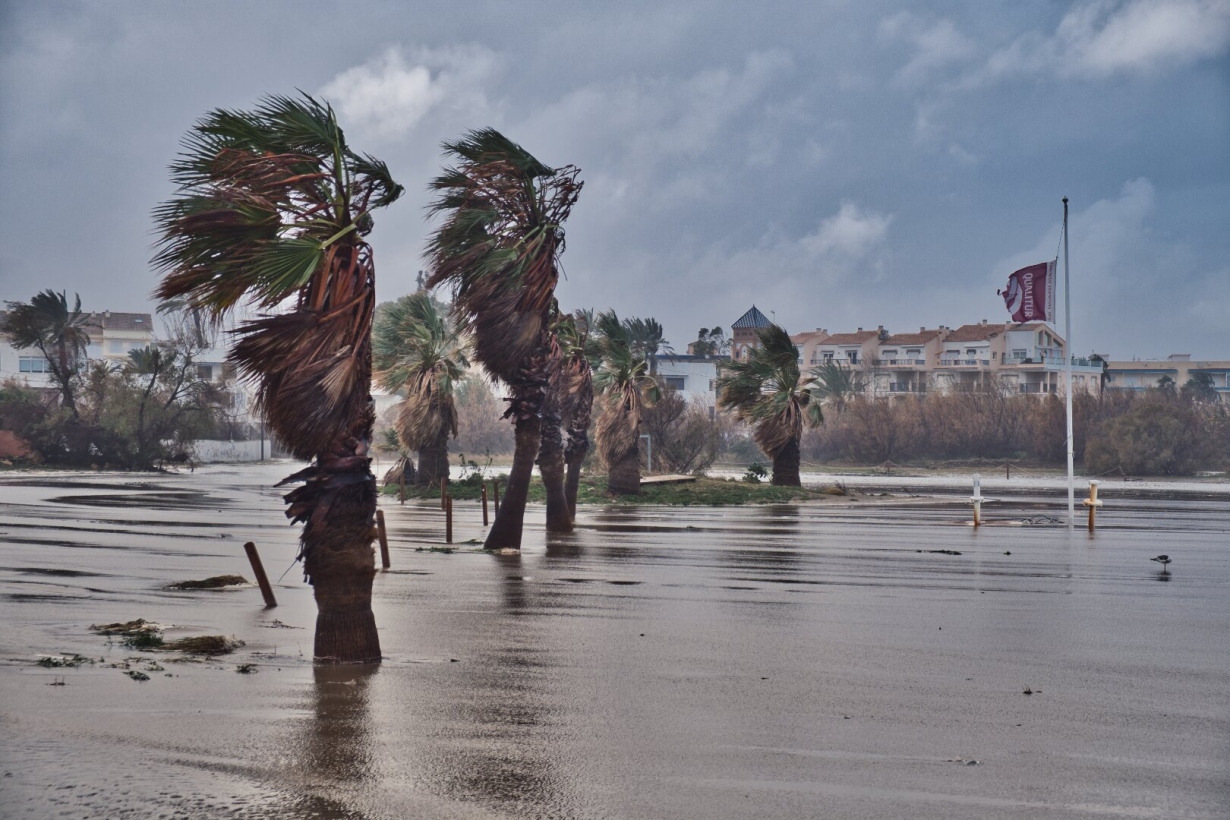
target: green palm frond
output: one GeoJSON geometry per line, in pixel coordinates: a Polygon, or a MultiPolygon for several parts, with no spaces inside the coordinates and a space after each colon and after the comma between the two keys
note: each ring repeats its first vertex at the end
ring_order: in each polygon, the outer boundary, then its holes
{"type": "Polygon", "coordinates": [[[385,390],[405,392],[396,424],[399,438],[404,447],[415,450],[436,442],[442,435],[456,434],[458,417],[454,399],[454,386],[464,375],[469,365],[467,354],[468,341],[462,329],[441,312],[426,291],[420,291],[379,306],[373,329],[374,376],[385,390]]]}
{"type": "Polygon", "coordinates": [[[813,399],[810,380],[802,381],[797,361],[798,353],[785,330],[775,324],[758,331],[760,344],[750,349],[747,360],[734,360],[720,364],[717,385],[719,407],[735,411],[738,418],[754,425],[754,437],[764,451],[771,456],[791,441],[797,441],[803,426],[816,426],[824,421],[820,404],[813,399]]]}
{"type": "Polygon", "coordinates": [[[243,377],[257,384],[257,399],[278,436],[298,458],[311,459],[347,437],[356,420],[366,418],[370,377],[370,335],[374,298],[374,270],[369,246],[361,238],[371,230],[371,209],[392,203],[402,192],[382,163],[351,151],[331,107],[307,95],[266,97],[251,111],[215,110],[200,120],[183,141],[181,154],[171,168],[178,195],[153,211],[160,238],[153,264],[163,277],[154,295],[162,301],[171,300],[218,326],[228,312],[245,299],[265,310],[290,310],[240,325],[231,357],[243,377]]]}
{"type": "Polygon", "coordinates": [[[861,375],[836,362],[828,361],[812,369],[810,374],[813,383],[812,392],[815,398],[822,404],[840,411],[856,396],[864,390],[864,381],[861,375]]]}

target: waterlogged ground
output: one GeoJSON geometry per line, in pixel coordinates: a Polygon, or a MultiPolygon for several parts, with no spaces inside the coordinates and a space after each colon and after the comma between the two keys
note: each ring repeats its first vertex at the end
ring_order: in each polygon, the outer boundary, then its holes
{"type": "MultiPolygon", "coordinates": [[[[982,529],[969,527],[968,489],[907,488],[909,495],[742,509],[584,509],[574,536],[547,539],[536,507],[521,556],[415,551],[443,542],[442,514],[429,504],[385,507],[393,538],[393,568],[376,579],[376,611],[387,661],[377,669],[314,669],[310,662],[313,602],[292,560],[297,545],[272,484],[292,467],[278,464],[244,468],[212,467],[189,475],[0,475],[0,816],[65,817],[1055,818],[1224,818],[1230,815],[1230,487],[1207,485],[1199,497],[1130,499],[1108,484],[1098,533],[1021,521],[1062,514],[1061,503],[1028,487],[997,486],[982,529]],[[226,633],[247,642],[234,654],[195,664],[127,648],[89,631],[89,625],[136,618],[163,623],[167,638],[226,633]],[[241,545],[255,540],[274,580],[280,607],[264,610],[258,590],[169,591],[170,582],[249,571],[241,545]],[[43,654],[80,654],[94,661],[75,668],[37,667],[43,654]],[[1174,558],[1168,574],[1148,559],[1160,552],[1174,558]]],[[[482,536],[479,507],[458,505],[457,542],[482,536]]]]}

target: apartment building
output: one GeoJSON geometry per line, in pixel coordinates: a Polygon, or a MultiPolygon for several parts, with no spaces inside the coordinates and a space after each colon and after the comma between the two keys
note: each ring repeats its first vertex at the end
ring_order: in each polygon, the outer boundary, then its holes
{"type": "Polygon", "coordinates": [[[1207,375],[1220,399],[1225,402],[1230,402],[1230,360],[1192,360],[1190,354],[1172,354],[1164,360],[1107,361],[1107,386],[1111,388],[1140,391],[1159,386],[1164,377],[1168,377],[1176,388],[1181,388],[1198,373],[1207,375]]]}

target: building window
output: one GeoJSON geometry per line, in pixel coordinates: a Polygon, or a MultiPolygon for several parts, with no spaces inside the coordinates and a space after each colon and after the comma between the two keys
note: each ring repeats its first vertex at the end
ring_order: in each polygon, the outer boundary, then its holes
{"type": "Polygon", "coordinates": [[[19,372],[26,373],[45,373],[50,372],[49,362],[45,358],[39,357],[19,357],[19,372]]]}
{"type": "Polygon", "coordinates": [[[717,383],[716,379],[709,379],[709,392],[716,392],[717,383]]]}
{"type": "Polygon", "coordinates": [[[684,390],[685,384],[685,377],[679,376],[666,376],[665,379],[666,386],[674,390],[680,391],[684,390]]]}
{"type": "Polygon", "coordinates": [[[206,364],[197,365],[197,375],[198,379],[206,381],[212,380],[212,373],[213,369],[212,365],[206,364]]]}
{"type": "Polygon", "coordinates": [[[124,352],[124,342],[120,340],[109,340],[107,352],[111,354],[118,354],[124,352]]]}
{"type": "Polygon", "coordinates": [[[847,359],[851,365],[856,365],[858,362],[858,351],[847,351],[847,359]]]}

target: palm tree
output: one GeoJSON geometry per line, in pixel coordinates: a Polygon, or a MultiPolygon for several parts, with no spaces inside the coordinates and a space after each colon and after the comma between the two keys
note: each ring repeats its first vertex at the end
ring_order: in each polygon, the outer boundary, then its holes
{"type": "Polygon", "coordinates": [[[588,429],[591,421],[594,396],[593,372],[588,355],[590,329],[594,322],[593,311],[577,309],[567,321],[561,323],[558,331],[563,357],[561,368],[562,422],[567,434],[567,441],[564,454],[567,472],[565,486],[565,496],[570,516],[575,520],[577,494],[582,466],[589,449],[588,429]]]}
{"type": "Polygon", "coordinates": [[[839,413],[843,411],[849,402],[862,393],[865,385],[863,377],[846,366],[831,361],[827,361],[812,369],[811,374],[812,384],[811,391],[814,398],[839,413]]]}
{"type": "Polygon", "coordinates": [[[372,210],[391,204],[403,193],[382,162],[350,150],[331,107],[303,94],[302,98],[265,97],[254,111],[213,111],[199,121],[183,142],[184,151],[170,169],[179,195],[154,210],[161,236],[154,264],[164,275],[155,295],[162,299],[178,299],[218,323],[243,300],[271,313],[237,327],[231,359],[257,387],[257,401],[273,431],[295,457],[312,463],[281,483],[304,482],[286,496],[288,518],[304,523],[299,554],[318,605],[314,653],[318,660],[341,662],[379,661],[380,645],[371,606],[377,485],[370,469],[374,409],[371,397],[371,329],[375,300],[375,274],[371,248],[364,238],[372,228],[372,210]]]}
{"type": "Polygon", "coordinates": [[[49,374],[60,393],[62,405],[75,419],[79,416],[76,401],[76,388],[85,359],[89,338],[86,328],[89,317],[82,314],[79,294],[75,294],[75,303],[70,309],[65,292],[57,293],[49,289],[35,295],[29,302],[6,302],[7,312],[0,314],[0,333],[7,335],[15,349],[37,349],[46,360],[49,374]]]}
{"type": "Polygon", "coordinates": [[[797,351],[785,330],[774,324],[757,331],[761,345],[750,348],[746,359],[721,363],[717,383],[719,408],[734,410],[738,418],[754,425],[754,440],[773,461],[772,484],[799,487],[800,439],[803,425],[815,426],[824,421],[820,405],[810,392],[810,383],[801,380],[797,359],[797,351]]]}
{"type": "Polygon", "coordinates": [[[448,439],[457,434],[458,413],[454,398],[454,384],[461,379],[469,365],[462,328],[442,314],[427,292],[419,291],[378,307],[373,327],[373,365],[378,383],[389,392],[405,391],[405,399],[400,406],[395,426],[401,447],[418,452],[417,485],[437,485],[448,473],[448,439]]]}
{"type": "Polygon", "coordinates": [[[429,208],[445,220],[428,242],[432,273],[426,284],[431,288],[448,281],[453,286],[455,310],[469,319],[474,339],[474,358],[510,389],[508,415],[516,425],[514,459],[503,502],[485,541],[486,548],[520,548],[525,505],[534,461],[539,449],[542,415],[552,371],[553,342],[550,317],[558,275],[558,258],[564,247],[563,225],[581,190],[576,167],[550,168],[496,130],[484,128],[443,146],[457,160],[457,167],[448,168],[430,184],[440,195],[429,208]]]}
{"type": "Polygon", "coordinates": [[[627,333],[629,346],[632,352],[647,360],[650,376],[657,376],[657,363],[659,353],[666,355],[673,354],[673,349],[664,337],[664,330],[661,324],[653,317],[645,318],[631,317],[624,320],[623,325],[627,333]]]}
{"type": "Polygon", "coordinates": [[[633,351],[627,324],[621,324],[613,310],[598,315],[596,346],[601,360],[593,378],[593,388],[602,398],[595,434],[598,451],[608,468],[608,491],[617,494],[638,494],[640,486],[640,467],[639,446],[642,405],[657,400],[660,391],[656,382],[649,374],[647,362],[643,356],[633,351]]]}

